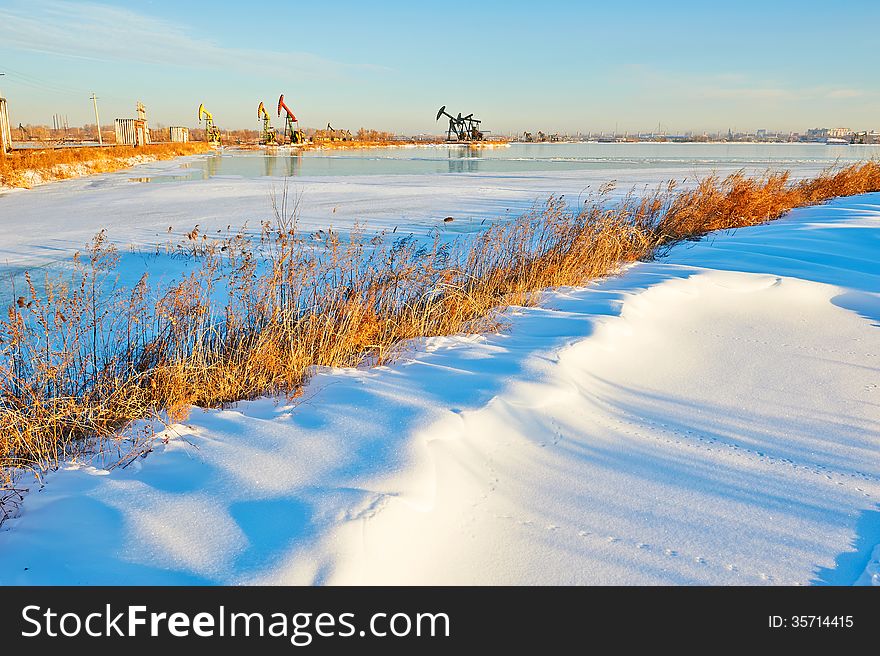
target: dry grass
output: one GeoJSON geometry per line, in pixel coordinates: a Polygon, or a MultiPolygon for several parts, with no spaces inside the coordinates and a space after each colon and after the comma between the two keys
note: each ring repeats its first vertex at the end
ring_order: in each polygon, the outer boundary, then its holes
{"type": "Polygon", "coordinates": [[[117,170],[142,162],[167,159],[209,151],[209,145],[200,142],[151,144],[143,147],[121,146],[89,147],[73,147],[53,149],[23,149],[14,151],[0,158],[0,186],[17,187],[29,187],[43,182],[117,170]]]}
{"type": "Polygon", "coordinates": [[[133,289],[113,283],[119,255],[102,233],[76,261],[73,276],[46,278],[37,285],[29,276],[0,323],[0,466],[6,491],[12,495],[15,471],[45,471],[85,446],[92,450],[114,445],[120,428],[135,420],[159,416],[181,419],[192,405],[210,407],[272,393],[297,394],[314,366],[351,366],[388,362],[407,338],[491,329],[497,308],[533,302],[542,288],[575,285],[616,273],[624,263],[653,257],[659,248],[715,230],[754,225],[777,218],[791,208],[840,196],[880,190],[880,164],[870,161],[792,184],[787,173],[770,173],[754,179],[741,174],[703,179],[694,190],[678,192],[672,182],[653,193],[610,203],[604,188],[575,212],[555,197],[541,210],[509,222],[496,222],[470,240],[448,243],[438,237],[428,244],[389,233],[368,237],[356,228],[348,239],[332,232],[304,235],[296,229],[296,208],[285,193],[278,200],[274,221],[264,224],[260,235],[235,234],[213,241],[193,230],[174,251],[191,259],[192,271],[169,288],[152,290],[146,274],[133,289]]]}
{"type": "Polygon", "coordinates": [[[791,184],[789,172],[768,173],[760,177],[749,177],[741,173],[733,174],[722,180],[715,176],[704,178],[693,190],[678,194],[658,225],[658,238],[673,241],[701,236],[711,231],[756,225],[778,217],[792,208],[818,203],[834,197],[852,195],[880,189],[880,162],[870,161],[833,171],[828,171],[814,178],[791,184]]]}

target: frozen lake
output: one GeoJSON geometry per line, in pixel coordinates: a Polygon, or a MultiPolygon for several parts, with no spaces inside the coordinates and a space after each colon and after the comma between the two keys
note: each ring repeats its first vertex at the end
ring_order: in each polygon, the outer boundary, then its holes
{"type": "Polygon", "coordinates": [[[471,173],[522,173],[549,172],[678,169],[685,171],[707,171],[718,167],[781,168],[808,166],[812,168],[872,158],[880,156],[880,145],[829,146],[824,144],[760,144],[738,143],[722,144],[676,143],[592,143],[525,144],[517,143],[504,147],[473,147],[457,145],[403,146],[396,148],[384,148],[296,152],[288,149],[278,149],[272,152],[227,150],[182,164],[179,168],[133,177],[134,182],[157,182],[203,180],[218,176],[251,178],[289,176],[342,176],[471,173]]]}
{"type": "Polygon", "coordinates": [[[106,229],[108,238],[128,253],[153,253],[180,239],[198,225],[201,233],[216,235],[245,226],[258,232],[261,222],[273,218],[273,204],[286,190],[296,200],[299,229],[311,231],[330,228],[344,232],[356,223],[368,231],[389,230],[430,238],[438,231],[449,237],[477,232],[487,222],[517,216],[556,195],[575,206],[609,182],[615,182],[615,194],[640,193],[673,178],[684,187],[709,174],[726,175],[739,169],[754,174],[770,169],[789,169],[795,177],[811,176],[830,166],[880,156],[879,146],[827,146],[823,144],[617,144],[581,143],[573,144],[523,144],[481,149],[447,145],[305,152],[298,155],[282,148],[273,153],[228,149],[214,153],[145,164],[126,170],[52,183],[31,189],[0,192],[0,276],[66,261],[99,231],[106,229]]]}

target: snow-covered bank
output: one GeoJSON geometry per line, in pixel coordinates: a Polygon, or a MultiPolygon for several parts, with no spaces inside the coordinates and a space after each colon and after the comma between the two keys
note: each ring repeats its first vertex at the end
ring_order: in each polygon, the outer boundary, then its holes
{"type": "Polygon", "coordinates": [[[20,516],[0,532],[0,583],[163,583],[184,582],[357,583],[849,583],[869,580],[871,552],[880,541],[880,390],[877,373],[880,368],[880,193],[795,211],[782,221],[678,246],[663,260],[631,267],[624,275],[590,287],[549,293],[542,307],[511,311],[507,328],[497,335],[428,339],[393,366],[361,371],[325,371],[316,376],[295,405],[263,399],[220,411],[195,411],[186,425],[176,426],[150,456],[109,474],[80,464],[50,476],[45,489],[28,495],[20,516]]]}
{"type": "Polygon", "coordinates": [[[138,155],[119,159],[111,164],[104,160],[69,163],[59,163],[46,170],[28,169],[21,172],[19,176],[22,184],[16,187],[9,187],[0,185],[0,191],[10,191],[20,188],[31,188],[63,180],[67,180],[89,176],[102,171],[102,167],[112,165],[119,169],[125,169],[159,160],[157,155],[138,155]]]}

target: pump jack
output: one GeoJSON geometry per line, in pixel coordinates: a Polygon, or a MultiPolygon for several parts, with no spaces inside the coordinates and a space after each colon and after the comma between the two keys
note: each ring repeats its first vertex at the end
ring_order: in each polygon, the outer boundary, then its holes
{"type": "Polygon", "coordinates": [[[480,129],[481,120],[475,119],[473,113],[463,117],[461,113],[454,117],[446,111],[446,107],[444,104],[438,111],[435,119],[439,121],[441,116],[446,116],[449,120],[449,125],[447,131],[447,141],[482,141],[484,138],[484,134],[480,129]]]}
{"type": "Polygon", "coordinates": [[[271,125],[271,120],[269,115],[265,108],[264,103],[261,101],[258,107],[257,118],[262,120],[262,130],[260,139],[260,143],[266,145],[275,144],[277,143],[276,132],[275,128],[271,125]]]}
{"type": "Polygon", "coordinates": [[[221,136],[220,129],[214,125],[213,115],[206,109],[203,104],[200,104],[198,112],[198,118],[200,123],[205,119],[205,139],[208,143],[221,144],[221,136]]]}
{"type": "Polygon", "coordinates": [[[305,142],[305,135],[303,131],[299,129],[298,120],[291,110],[284,102],[284,96],[282,93],[278,102],[277,112],[279,117],[283,108],[286,112],[285,129],[284,135],[290,138],[290,144],[301,144],[305,142]]]}
{"type": "Polygon", "coordinates": [[[329,122],[327,125],[327,132],[328,138],[332,141],[340,141],[344,142],[349,141],[353,141],[353,137],[350,130],[334,129],[329,122]]]}

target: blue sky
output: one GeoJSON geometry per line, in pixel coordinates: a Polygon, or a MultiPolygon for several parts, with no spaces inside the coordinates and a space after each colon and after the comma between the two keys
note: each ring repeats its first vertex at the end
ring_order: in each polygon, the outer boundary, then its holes
{"type": "Polygon", "coordinates": [[[256,107],[260,100],[273,107],[282,92],[304,126],[371,127],[409,133],[437,131],[434,115],[442,103],[454,111],[475,112],[488,128],[499,132],[528,130],[565,131],[651,130],[659,124],[667,131],[769,128],[800,131],[820,125],[880,130],[880,70],[877,66],[880,2],[859,0],[838,2],[790,1],[687,2],[442,1],[422,2],[205,2],[201,1],[85,2],[2,0],[0,10],[0,90],[9,98],[12,123],[50,123],[53,112],[67,114],[71,125],[94,121],[89,94],[97,92],[104,124],[119,116],[132,116],[137,98],[146,104],[151,125],[195,125],[197,106],[203,101],[224,128],[257,127],[256,107]]]}

